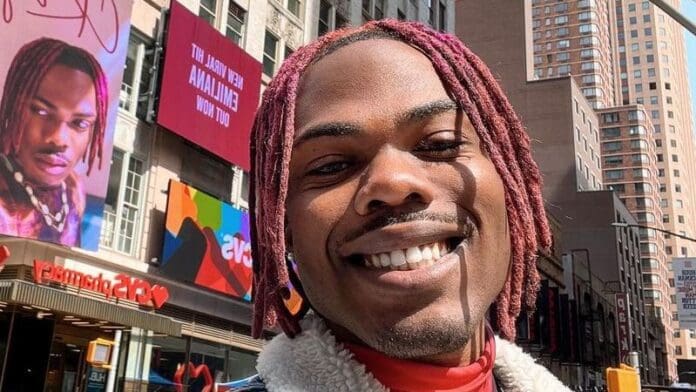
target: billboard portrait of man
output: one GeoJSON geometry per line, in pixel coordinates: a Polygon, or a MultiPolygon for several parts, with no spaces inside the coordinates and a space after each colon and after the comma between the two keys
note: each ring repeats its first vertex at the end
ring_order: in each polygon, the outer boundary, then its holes
{"type": "MultiPolygon", "coordinates": [[[[128,51],[132,0],[81,3],[70,0],[56,0],[49,2],[15,2],[0,22],[0,43],[4,55],[0,57],[0,243],[6,235],[91,250],[98,250],[115,136],[126,55],[128,51]]],[[[132,147],[124,142],[118,147],[125,151],[132,147]]]]}
{"type": "Polygon", "coordinates": [[[80,176],[75,173],[75,167],[81,161],[87,161],[87,176],[95,164],[101,165],[108,103],[107,79],[99,63],[89,52],[56,39],[40,38],[26,44],[15,55],[6,78],[0,105],[0,233],[49,241],[71,246],[80,246],[80,229],[85,207],[85,195],[80,176]]]}

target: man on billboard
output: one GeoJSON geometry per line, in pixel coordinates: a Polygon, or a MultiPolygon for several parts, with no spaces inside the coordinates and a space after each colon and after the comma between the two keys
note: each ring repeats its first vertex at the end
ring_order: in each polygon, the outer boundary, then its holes
{"type": "Polygon", "coordinates": [[[528,134],[487,66],[455,37],[414,22],[379,20],[354,29],[339,29],[298,50],[283,64],[266,90],[252,132],[250,205],[254,270],[254,337],[276,324],[284,331],[265,345],[257,363],[258,376],[232,387],[237,391],[418,391],[523,392],[569,391],[558,379],[515,345],[515,322],[521,310],[534,307],[540,280],[536,264],[537,251],[551,249],[551,236],[541,194],[541,174],[533,159],[528,134]],[[291,282],[311,311],[292,312],[285,303],[291,296],[291,282]],[[286,258],[295,260],[297,271],[290,268],[286,258]]]}
{"type": "Polygon", "coordinates": [[[107,79],[99,63],[89,52],[56,39],[40,38],[26,44],[16,54],[8,71],[0,104],[0,233],[54,242],[69,246],[80,246],[80,230],[86,200],[81,178],[74,170],[80,161],[86,161],[88,176],[95,164],[101,165],[108,103],[107,79]]]}

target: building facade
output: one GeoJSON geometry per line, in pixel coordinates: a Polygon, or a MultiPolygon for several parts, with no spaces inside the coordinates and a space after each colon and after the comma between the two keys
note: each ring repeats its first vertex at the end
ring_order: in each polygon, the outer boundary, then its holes
{"type": "MultiPolygon", "coordinates": [[[[180,135],[194,130],[174,130],[161,126],[158,116],[164,108],[163,83],[167,63],[185,60],[173,58],[176,49],[165,38],[177,27],[172,21],[173,6],[169,0],[133,0],[124,76],[120,90],[114,134],[114,147],[104,204],[98,251],[91,251],[23,238],[0,236],[0,244],[11,252],[0,275],[0,390],[95,390],[118,391],[172,390],[221,390],[224,383],[252,375],[262,342],[250,338],[251,308],[248,284],[251,270],[248,237],[212,230],[224,220],[243,221],[248,208],[249,177],[243,166],[224,159],[205,146],[180,135]],[[177,241],[195,241],[184,250],[176,247],[177,241]]],[[[416,1],[412,0],[181,0],[192,19],[216,30],[208,36],[254,60],[260,71],[260,80],[244,80],[244,85],[262,91],[285,58],[302,45],[327,32],[348,24],[357,25],[367,20],[388,17],[420,20],[446,32],[454,29],[453,0],[416,1]]]]}
{"type": "MultiPolygon", "coordinates": [[[[624,204],[609,191],[601,191],[604,187],[600,117],[595,110],[616,105],[619,75],[613,73],[617,53],[615,31],[611,23],[615,11],[605,2],[526,1],[516,2],[489,1],[484,5],[471,1],[457,3],[457,35],[492,68],[531,136],[533,151],[544,178],[544,195],[549,210],[560,222],[562,229],[562,252],[571,254],[587,252],[584,256],[593,273],[589,273],[602,288],[597,295],[613,305],[617,303],[614,294],[627,295],[631,305],[626,314],[632,326],[629,341],[631,349],[639,351],[644,368],[641,375],[645,382],[660,383],[669,381],[670,373],[664,341],[666,332],[657,318],[645,313],[640,242],[637,229],[625,233],[611,226],[615,222],[636,222],[624,204]],[[583,66],[582,51],[597,46],[591,53],[597,64],[583,66]],[[507,26],[505,30],[481,28],[494,22],[507,26]],[[590,94],[586,88],[601,89],[602,94],[590,94]],[[559,48],[557,41],[569,40],[559,48]],[[563,67],[563,76],[558,75],[558,67],[563,67]],[[592,85],[596,80],[605,84],[592,85]],[[557,62],[559,53],[565,53],[557,62]],[[554,69],[549,77],[548,68],[554,69]]],[[[588,351],[576,369],[563,376],[570,385],[588,386],[601,384],[603,360],[592,353],[593,344],[584,346],[588,351]]],[[[640,152],[635,159],[651,163],[650,152],[655,148],[638,141],[636,149],[646,148],[645,159],[640,152]]],[[[588,338],[601,339],[595,333],[597,328],[589,328],[588,338]]],[[[625,357],[619,350],[612,359],[616,364],[625,357]]],[[[598,303],[589,290],[590,302],[598,303]]]]}

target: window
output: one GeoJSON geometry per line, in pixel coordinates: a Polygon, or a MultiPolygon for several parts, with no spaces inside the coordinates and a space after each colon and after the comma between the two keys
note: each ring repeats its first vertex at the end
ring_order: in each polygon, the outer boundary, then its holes
{"type": "Polygon", "coordinates": [[[595,36],[588,36],[586,37],[581,37],[579,41],[580,45],[583,46],[595,46],[599,45],[599,39],[595,36]]]}
{"type": "Polygon", "coordinates": [[[665,89],[667,90],[671,90],[671,84],[669,83],[665,83],[665,89]]]}
{"type": "Polygon", "coordinates": [[[556,36],[559,37],[563,37],[568,35],[569,33],[569,29],[566,27],[561,27],[557,29],[556,30],[556,36]]]}
{"type": "Polygon", "coordinates": [[[628,119],[632,121],[639,120],[643,120],[645,119],[645,115],[643,111],[641,110],[634,110],[628,112],[628,119]]]}
{"type": "Polygon", "coordinates": [[[201,0],[199,8],[199,16],[208,22],[210,25],[215,26],[216,15],[217,5],[217,0],[201,0]]]}
{"type": "Polygon", "coordinates": [[[600,53],[598,49],[583,49],[585,50],[581,50],[580,55],[583,59],[596,57],[598,58],[600,57],[600,53]]]}
{"type": "Polygon", "coordinates": [[[666,98],[666,103],[668,104],[672,104],[673,102],[672,97],[668,96],[666,98]]]}
{"type": "Polygon", "coordinates": [[[581,65],[581,69],[584,71],[594,70],[598,70],[600,69],[600,65],[599,62],[593,61],[591,62],[583,62],[581,65]]]}
{"type": "Polygon", "coordinates": [[[646,134],[646,130],[644,126],[640,125],[636,126],[633,126],[629,128],[629,135],[642,135],[646,134]]]}
{"type": "Polygon", "coordinates": [[[685,223],[685,220],[683,215],[679,215],[677,216],[678,220],[678,223],[682,223],[681,224],[685,223]]]}
{"type": "Polygon", "coordinates": [[[676,154],[672,154],[672,162],[678,162],[679,160],[678,155],[676,154]]]}
{"type": "Polygon", "coordinates": [[[644,10],[648,10],[650,6],[650,2],[648,1],[643,1],[641,4],[641,8],[644,10]]]}
{"type": "MultiPolygon", "coordinates": [[[[331,24],[330,20],[332,12],[332,6],[326,0],[322,0],[320,4],[318,24],[318,36],[322,36],[331,30],[331,24]]],[[[541,62],[541,56],[535,56],[535,64],[538,57],[539,57],[539,62],[541,62]]]]}
{"type": "Polygon", "coordinates": [[[636,10],[636,5],[634,4],[628,4],[628,11],[631,12],[635,12],[636,10]]]}
{"type": "Polygon", "coordinates": [[[654,119],[659,119],[659,110],[652,110],[651,113],[651,118],[654,119]]]}
{"type": "Polygon", "coordinates": [[[566,12],[568,9],[568,4],[566,3],[560,3],[555,6],[555,12],[558,13],[566,12]]]}
{"type": "Polygon", "coordinates": [[[643,91],[642,84],[640,83],[636,84],[635,84],[634,88],[636,93],[639,93],[643,91]]]}
{"type": "Polygon", "coordinates": [[[278,39],[273,34],[266,30],[265,37],[264,45],[263,64],[263,73],[270,77],[274,75],[277,62],[278,50],[278,39]]]}
{"type": "Polygon", "coordinates": [[[643,21],[644,23],[648,23],[651,22],[651,18],[649,14],[645,14],[647,15],[643,15],[643,21]]]}
{"type": "Polygon", "coordinates": [[[153,52],[146,49],[152,44],[141,34],[134,29],[131,29],[128,45],[126,61],[119,97],[119,107],[123,110],[143,120],[148,120],[148,108],[151,96],[150,91],[150,86],[152,74],[150,72],[153,62],[153,52]],[[136,70],[136,66],[142,59],[142,68],[136,70]]]}
{"type": "Polygon", "coordinates": [[[243,35],[243,30],[245,18],[245,11],[233,1],[229,2],[226,25],[226,36],[234,42],[238,44],[240,43],[243,35]]]}
{"type": "Polygon", "coordinates": [[[681,193],[681,191],[682,189],[680,184],[676,184],[675,187],[675,192],[680,193],[681,193]]]}
{"type": "Polygon", "coordinates": [[[655,69],[656,68],[648,68],[648,77],[654,77],[656,76],[655,69]]]}
{"type": "Polygon", "coordinates": [[[607,165],[611,165],[622,164],[623,162],[623,157],[620,155],[617,155],[613,156],[606,156],[604,159],[604,163],[607,165]]]}
{"type": "Polygon", "coordinates": [[[565,52],[561,52],[556,55],[556,60],[560,62],[563,61],[568,61],[570,56],[569,57],[569,53],[565,52]]]}
{"type": "MultiPolygon", "coordinates": [[[[687,248],[685,247],[680,247],[680,252],[682,256],[687,256],[687,248]]],[[[695,349],[692,349],[692,352],[694,352],[695,349]]]]}
{"type": "Polygon", "coordinates": [[[657,163],[658,162],[662,162],[664,161],[663,154],[656,154],[657,163]]]}
{"type": "Polygon", "coordinates": [[[595,13],[592,11],[588,12],[582,12],[578,14],[578,20],[581,21],[585,21],[590,20],[596,17],[595,13]]]}
{"type": "Polygon", "coordinates": [[[609,138],[620,137],[621,135],[621,129],[616,127],[611,127],[613,128],[605,128],[602,130],[602,134],[604,138],[609,138]]]}
{"type": "Polygon", "coordinates": [[[608,189],[618,193],[624,193],[625,191],[625,184],[608,184],[607,187],[608,189]]]}
{"type": "Polygon", "coordinates": [[[141,215],[141,202],[145,184],[144,182],[145,168],[144,162],[133,157],[128,153],[114,148],[111,167],[104,207],[102,227],[100,241],[101,246],[127,254],[132,255],[137,247],[137,241],[139,237],[136,233],[139,229],[141,215]]]}
{"type": "Polygon", "coordinates": [[[637,192],[646,193],[650,193],[652,190],[652,186],[648,183],[642,182],[638,182],[634,184],[635,190],[637,192]]]}
{"type": "Polygon", "coordinates": [[[630,37],[633,38],[637,38],[638,36],[638,31],[634,29],[630,31],[630,37]]]}
{"type": "Polygon", "coordinates": [[[609,113],[603,113],[602,116],[602,121],[606,124],[619,122],[619,116],[618,112],[613,112],[609,113]]]}
{"type": "Polygon", "coordinates": [[[623,144],[619,141],[615,142],[604,142],[603,145],[603,150],[607,152],[620,150],[622,145],[623,144]]]}
{"type": "Polygon", "coordinates": [[[670,218],[669,214],[663,214],[663,223],[668,223],[670,222],[670,218]]]}
{"type": "Polygon", "coordinates": [[[629,24],[633,25],[637,24],[637,18],[634,16],[633,16],[629,18],[629,24]]]}
{"type": "Polygon", "coordinates": [[[555,17],[554,23],[557,25],[562,24],[564,24],[568,22],[568,16],[566,15],[561,15],[563,16],[559,16],[555,17]]]}
{"type": "Polygon", "coordinates": [[[635,164],[638,163],[648,163],[651,161],[650,160],[647,154],[632,154],[631,157],[631,162],[635,164]]]}
{"type": "Polygon", "coordinates": [[[650,96],[650,104],[653,104],[654,105],[658,103],[658,97],[656,96],[650,96]]]}
{"type": "Polygon", "coordinates": [[[287,0],[287,9],[294,15],[298,17],[301,17],[301,13],[302,9],[300,0],[287,0]]]}
{"type": "Polygon", "coordinates": [[[656,82],[649,82],[649,89],[652,90],[656,90],[656,82]]]}
{"type": "Polygon", "coordinates": [[[570,41],[568,40],[559,40],[557,43],[557,48],[560,49],[564,49],[569,48],[570,44],[570,41]]]}
{"type": "Polygon", "coordinates": [[[634,149],[647,149],[648,147],[648,143],[644,140],[631,140],[630,145],[631,148],[634,149]]]}
{"type": "Polygon", "coordinates": [[[658,169],[658,177],[664,177],[665,175],[665,169],[658,169]]]}
{"type": "Polygon", "coordinates": [[[624,178],[623,170],[621,169],[618,169],[614,170],[604,170],[605,178],[608,180],[615,180],[624,178]]]}
{"type": "Polygon", "coordinates": [[[632,44],[631,45],[631,51],[638,51],[639,49],[639,45],[638,43],[634,43],[632,44]]]}
{"type": "Polygon", "coordinates": [[[673,147],[677,147],[677,143],[675,139],[670,139],[670,146],[673,147]]]}
{"type": "Polygon", "coordinates": [[[653,63],[654,61],[654,55],[648,54],[650,55],[646,55],[646,62],[649,63],[653,63]]]}
{"type": "Polygon", "coordinates": [[[683,208],[683,201],[680,199],[676,199],[675,202],[676,207],[681,208],[683,208]]]}
{"type": "Polygon", "coordinates": [[[633,75],[635,79],[640,79],[641,77],[641,70],[634,70],[634,71],[633,75]]]}
{"type": "Polygon", "coordinates": [[[597,25],[593,24],[582,24],[579,26],[579,30],[580,34],[598,33],[598,29],[597,25]]]}
{"type": "Polygon", "coordinates": [[[661,147],[662,145],[662,140],[660,139],[656,139],[655,142],[656,147],[661,147]]]}
{"type": "Polygon", "coordinates": [[[571,70],[571,69],[570,65],[560,65],[558,68],[558,74],[559,76],[563,76],[569,74],[571,70]]]}
{"type": "Polygon", "coordinates": [[[647,36],[652,36],[652,28],[647,27],[649,28],[644,28],[644,35],[647,36]]]}
{"type": "Polygon", "coordinates": [[[676,177],[680,177],[680,171],[677,169],[673,169],[673,176],[676,177]]]}

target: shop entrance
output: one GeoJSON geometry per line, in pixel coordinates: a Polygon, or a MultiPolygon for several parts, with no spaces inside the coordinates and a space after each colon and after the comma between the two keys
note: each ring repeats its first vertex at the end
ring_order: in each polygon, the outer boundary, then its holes
{"type": "Polygon", "coordinates": [[[69,315],[55,314],[47,309],[35,309],[29,306],[17,306],[7,312],[0,313],[3,316],[9,313],[11,317],[0,318],[0,330],[3,330],[3,322],[7,322],[7,330],[11,331],[5,343],[10,347],[5,364],[4,377],[0,391],[89,392],[105,392],[108,370],[91,366],[87,360],[89,342],[99,339],[106,341],[114,340],[115,330],[125,328],[121,326],[109,325],[105,321],[86,320],[69,315]]]}

